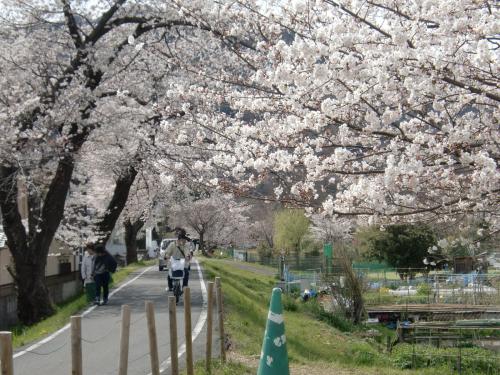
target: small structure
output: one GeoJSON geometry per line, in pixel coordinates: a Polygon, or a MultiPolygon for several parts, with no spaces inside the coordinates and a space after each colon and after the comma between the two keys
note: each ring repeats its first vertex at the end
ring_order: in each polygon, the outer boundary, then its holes
{"type": "Polygon", "coordinates": [[[475,256],[466,256],[454,257],[454,272],[457,274],[467,274],[476,271],[479,273],[487,273],[488,267],[488,261],[486,258],[487,253],[485,252],[475,256]]]}
{"type": "Polygon", "coordinates": [[[470,273],[475,270],[474,266],[475,262],[474,263],[474,258],[471,256],[462,256],[460,257],[455,257],[454,260],[454,272],[458,274],[465,274],[470,273]]]}
{"type": "Polygon", "coordinates": [[[246,262],[248,261],[248,252],[245,250],[240,250],[234,249],[233,252],[233,256],[234,260],[246,262]]]}
{"type": "Polygon", "coordinates": [[[462,319],[497,319],[500,315],[500,306],[492,305],[476,305],[454,304],[391,304],[389,305],[371,306],[367,307],[368,318],[373,319],[378,318],[379,322],[387,323],[399,321],[454,321],[462,319]]]}

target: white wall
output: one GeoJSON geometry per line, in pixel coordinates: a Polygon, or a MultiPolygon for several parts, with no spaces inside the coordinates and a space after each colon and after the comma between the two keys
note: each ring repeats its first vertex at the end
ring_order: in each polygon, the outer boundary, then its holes
{"type": "MultiPolygon", "coordinates": [[[[63,260],[71,263],[71,271],[76,271],[78,267],[78,261],[71,250],[67,246],[63,245],[57,241],[53,241],[49,251],[49,255],[47,258],[46,273],[45,271],[46,276],[51,276],[59,274],[59,263],[63,260]]],[[[6,266],[10,265],[13,269],[13,262],[11,254],[7,247],[0,249],[0,285],[4,285],[12,283],[13,279],[6,269],[6,266]]]]}

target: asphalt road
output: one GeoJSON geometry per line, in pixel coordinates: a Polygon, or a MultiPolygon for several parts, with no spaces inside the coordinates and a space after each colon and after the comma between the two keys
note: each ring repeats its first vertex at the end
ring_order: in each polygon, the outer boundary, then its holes
{"type": "MultiPolygon", "coordinates": [[[[167,273],[158,271],[157,266],[133,273],[125,283],[110,297],[108,305],[92,308],[83,313],[82,330],[83,373],[95,375],[118,374],[121,319],[121,304],[131,305],[131,319],[128,375],[148,375],[151,371],[148,336],[144,300],[154,301],[159,357],[163,374],[170,374],[170,343],[168,308],[168,294],[165,290],[167,273]]],[[[15,354],[14,370],[16,375],[40,374],[45,375],[66,375],[71,373],[71,349],[70,330],[66,328],[54,337],[48,336],[42,343],[19,349],[15,354]]],[[[195,360],[204,358],[206,334],[206,289],[198,264],[193,262],[190,277],[193,337],[193,348],[195,360]]],[[[184,305],[182,300],[176,308],[178,326],[179,364],[181,368],[185,367],[184,305]]]]}

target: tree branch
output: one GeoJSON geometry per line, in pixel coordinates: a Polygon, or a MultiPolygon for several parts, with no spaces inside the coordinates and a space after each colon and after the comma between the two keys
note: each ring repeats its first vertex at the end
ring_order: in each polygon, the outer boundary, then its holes
{"type": "Polygon", "coordinates": [[[332,0],[325,0],[325,2],[331,5],[338,7],[359,21],[365,24],[374,30],[375,30],[387,38],[392,38],[392,36],[378,27],[367,20],[361,17],[354,13],[353,12],[342,5],[332,0]]]}
{"type": "Polygon", "coordinates": [[[111,7],[111,8],[102,15],[97,25],[94,29],[85,40],[85,44],[89,43],[94,44],[109,30],[105,30],[106,25],[108,22],[115,14],[119,9],[127,0],[117,0],[111,7]]]}
{"type": "Polygon", "coordinates": [[[66,24],[68,28],[76,48],[79,49],[83,47],[84,45],[80,32],[70,5],[68,0],[62,0],[63,6],[63,12],[66,20],[66,24]]]}
{"type": "Polygon", "coordinates": [[[455,86],[459,87],[463,89],[468,90],[473,93],[478,94],[484,95],[489,98],[498,102],[500,102],[500,95],[488,92],[473,86],[467,85],[461,82],[456,80],[449,77],[443,77],[442,79],[443,81],[455,86]]]}

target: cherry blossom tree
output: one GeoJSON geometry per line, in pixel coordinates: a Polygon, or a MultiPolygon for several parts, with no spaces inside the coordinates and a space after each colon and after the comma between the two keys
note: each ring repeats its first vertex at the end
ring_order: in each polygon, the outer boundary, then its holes
{"type": "MultiPolygon", "coordinates": [[[[0,206],[8,245],[13,255],[15,264],[14,276],[18,292],[18,315],[21,321],[29,324],[39,321],[53,311],[44,277],[48,248],[63,217],[65,204],[79,152],[94,131],[107,126],[105,115],[109,106],[115,106],[119,101],[110,98],[122,97],[134,84],[137,88],[130,96],[143,105],[152,104],[150,109],[154,109],[154,96],[141,73],[156,70],[145,60],[135,79],[124,73],[143,55],[145,43],[152,48],[167,41],[174,42],[180,28],[199,28],[212,38],[220,40],[224,34],[211,27],[186,21],[179,13],[178,5],[145,1],[119,0],[97,3],[92,6],[82,1],[46,1],[30,0],[22,2],[2,0],[0,56],[1,85],[0,100],[0,160],[0,206]],[[26,223],[22,222],[17,202],[18,186],[21,182],[25,184],[28,194],[29,217],[26,223]]],[[[173,67],[164,63],[165,69],[155,69],[164,72],[173,67]]]]}
{"type": "Polygon", "coordinates": [[[137,237],[138,233],[146,223],[156,224],[154,221],[154,209],[159,193],[159,189],[161,185],[154,177],[143,175],[141,177],[132,188],[125,207],[122,213],[120,221],[123,225],[125,233],[126,257],[127,264],[138,261],[137,254],[137,237]]]}
{"type": "Polygon", "coordinates": [[[343,217],[341,218],[334,218],[319,214],[315,214],[311,216],[312,225],[310,230],[313,236],[320,241],[328,243],[339,243],[343,244],[352,238],[352,234],[353,228],[356,223],[351,219],[343,217]]]}
{"type": "Polygon", "coordinates": [[[259,202],[251,202],[252,210],[250,218],[251,222],[250,235],[251,239],[257,243],[262,250],[267,250],[264,252],[270,253],[274,247],[274,217],[275,211],[279,208],[275,205],[268,204],[259,204],[259,202]]]}
{"type": "Polygon", "coordinates": [[[229,195],[213,193],[202,195],[196,194],[189,195],[181,202],[180,202],[172,208],[173,213],[170,218],[171,226],[180,226],[185,228],[189,232],[194,232],[198,236],[200,249],[203,251],[207,251],[207,245],[214,246],[220,246],[237,245],[243,243],[247,239],[249,225],[246,213],[248,209],[247,204],[237,202],[229,195]]]}
{"type": "Polygon", "coordinates": [[[130,120],[139,135],[158,118],[154,151],[128,143],[129,165],[121,165],[120,174],[125,179],[119,205],[112,202],[103,223],[103,234],[116,223],[145,160],[172,172],[164,175],[205,189],[275,200],[336,216],[369,216],[373,220],[397,221],[450,220],[476,215],[489,222],[489,230],[498,231],[499,152],[498,113],[498,7],[493,2],[468,0],[429,2],[299,0],[293,2],[244,0],[211,2],[191,0],[154,1],[118,0],[90,4],[80,1],[3,0],[0,34],[0,207],[8,243],[15,260],[19,316],[24,323],[37,322],[52,311],[43,277],[48,248],[62,219],[72,177],[75,198],[85,195],[76,188],[86,182],[88,173],[76,170],[88,143],[114,144],[109,137],[123,136],[123,124],[130,120]],[[17,194],[20,182],[28,191],[29,216],[25,226],[19,214],[17,194]],[[259,183],[274,183],[274,198],[257,194],[259,183]],[[123,116],[122,127],[115,116],[123,116]]]}
{"type": "MultiPolygon", "coordinates": [[[[226,11],[241,15],[248,11],[253,16],[234,29],[243,36],[246,30],[258,28],[262,37],[255,40],[255,53],[241,54],[247,62],[249,75],[240,74],[230,83],[240,88],[224,95],[224,100],[233,112],[218,120],[220,135],[215,135],[214,156],[206,165],[225,169],[225,181],[236,181],[240,189],[250,187],[271,177],[279,184],[275,191],[280,200],[342,216],[363,215],[385,221],[457,220],[464,216],[479,215],[494,223],[493,230],[498,230],[499,155],[498,106],[500,99],[498,75],[498,7],[490,1],[417,2],[371,1],[326,1],[260,2],[242,0],[226,4],[226,11]],[[234,81],[245,79],[246,85],[234,81]]],[[[183,12],[188,19],[210,19],[211,15],[194,5],[183,12]]]]}

